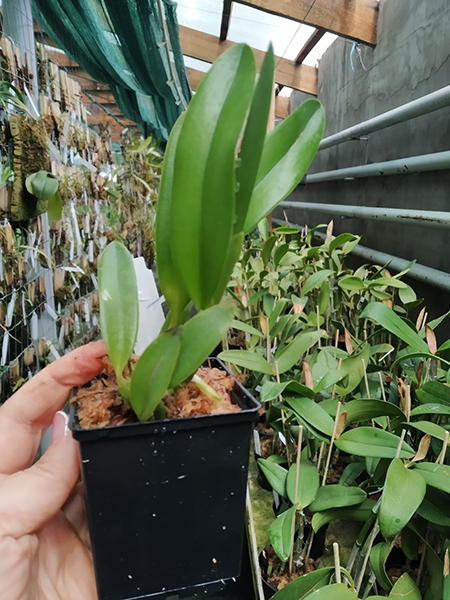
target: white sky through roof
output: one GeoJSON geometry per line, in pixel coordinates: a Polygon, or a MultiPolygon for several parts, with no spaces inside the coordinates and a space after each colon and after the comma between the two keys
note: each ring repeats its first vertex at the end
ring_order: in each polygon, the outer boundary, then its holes
{"type": "MultiPolygon", "coordinates": [[[[266,50],[271,41],[276,55],[294,61],[315,28],[247,6],[234,2],[229,28],[228,39],[235,42],[245,42],[255,49],[266,50]]],[[[220,33],[223,5],[223,0],[179,0],[177,11],[179,24],[218,37],[220,33]]],[[[321,57],[337,36],[327,32],[304,61],[304,65],[317,66],[321,57]]],[[[209,67],[208,63],[185,57],[185,66],[206,72],[209,67]]],[[[292,89],[284,88],[281,95],[290,95],[292,89]]]]}

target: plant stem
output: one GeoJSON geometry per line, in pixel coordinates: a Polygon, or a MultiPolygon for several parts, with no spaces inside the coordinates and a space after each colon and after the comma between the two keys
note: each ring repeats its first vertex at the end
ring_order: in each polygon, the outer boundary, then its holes
{"type": "Polygon", "coordinates": [[[362,359],[363,366],[363,370],[365,383],[367,395],[367,398],[370,399],[370,391],[368,379],[367,375],[366,364],[364,359],[362,359]]]}
{"type": "Polygon", "coordinates": [[[334,425],[332,436],[328,453],[322,483],[322,487],[326,484],[328,472],[331,460],[333,445],[335,440],[337,428],[338,421],[340,416],[341,403],[339,400],[337,407],[336,415],[334,425]]]}
{"type": "MultiPolygon", "coordinates": [[[[334,399],[336,394],[337,384],[335,384],[333,388],[331,399],[335,400],[334,399]]],[[[342,363],[342,359],[343,358],[339,359],[338,370],[337,368],[338,372],[341,368],[342,363]]]]}
{"type": "Polygon", "coordinates": [[[362,565],[355,584],[355,590],[357,594],[358,594],[361,587],[367,566],[370,557],[370,553],[373,546],[375,540],[380,530],[379,523],[379,519],[377,516],[372,532],[368,541],[367,548],[364,549],[363,552],[365,551],[364,558],[362,565]]]}
{"type": "MultiPolygon", "coordinates": [[[[319,307],[320,306],[316,305],[317,324],[317,328],[318,334],[320,331],[320,316],[319,307]]],[[[318,347],[321,348],[321,340],[319,336],[318,343],[318,347]]]]}
{"type": "Polygon", "coordinates": [[[449,431],[446,430],[442,448],[440,453],[436,461],[437,464],[444,464],[444,462],[448,445],[449,439],[449,431]]]}
{"type": "Polygon", "coordinates": [[[215,401],[220,402],[222,401],[222,397],[213,388],[197,375],[196,374],[192,377],[192,381],[202,392],[215,401]]]}
{"type": "Polygon", "coordinates": [[[339,547],[338,543],[334,542],[333,545],[334,560],[335,564],[335,569],[336,583],[340,584],[341,582],[341,567],[340,562],[339,547]]]}
{"type": "MultiPolygon", "coordinates": [[[[285,413],[284,410],[281,410],[282,422],[283,433],[285,440],[286,444],[286,456],[289,468],[291,465],[291,460],[289,444],[289,439],[287,433],[285,413]]],[[[275,361],[275,368],[277,383],[280,383],[280,377],[279,372],[278,361],[275,361]]],[[[281,403],[283,400],[281,393],[278,398],[281,403]]]]}
{"type": "MultiPolygon", "coordinates": [[[[299,426],[297,453],[296,472],[295,487],[294,498],[294,505],[297,506],[298,500],[298,493],[299,473],[301,457],[301,450],[303,434],[303,426],[299,426]]],[[[289,563],[289,571],[292,575],[293,571],[294,545],[294,544],[292,544],[291,553],[289,563]]],[[[295,533],[295,526],[296,520],[294,517],[293,526],[293,536],[295,533]]],[[[303,527],[303,513],[301,516],[303,527]]]]}
{"type": "Polygon", "coordinates": [[[399,458],[402,445],[403,444],[406,432],[406,431],[407,430],[403,429],[401,434],[395,457],[395,458],[399,458]]]}

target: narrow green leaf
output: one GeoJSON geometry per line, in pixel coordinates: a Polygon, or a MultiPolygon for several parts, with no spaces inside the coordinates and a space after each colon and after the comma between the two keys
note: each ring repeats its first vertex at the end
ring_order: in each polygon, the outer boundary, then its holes
{"type": "MultiPolygon", "coordinates": [[[[297,504],[302,510],[308,507],[315,498],[320,485],[319,476],[316,468],[310,461],[302,459],[300,462],[298,482],[297,493],[297,504]]],[[[287,491],[287,495],[290,501],[295,505],[295,487],[297,476],[297,468],[295,463],[290,468],[287,477],[286,485],[287,491]]]]}
{"type": "Polygon", "coordinates": [[[285,498],[286,496],[286,479],[288,475],[287,469],[276,464],[263,458],[259,458],[258,463],[267,480],[276,492],[281,496],[285,498]]]}
{"type": "Polygon", "coordinates": [[[334,421],[331,417],[319,404],[308,398],[298,397],[291,397],[285,394],[284,399],[293,410],[298,415],[304,420],[311,424],[313,427],[327,436],[331,438],[334,426],[334,421]]]}
{"type": "Polygon", "coordinates": [[[346,426],[350,425],[351,423],[365,421],[383,416],[397,417],[401,419],[406,417],[400,408],[390,402],[380,400],[366,399],[362,399],[360,400],[353,400],[345,404],[343,411],[347,412],[346,426]]]}
{"type": "Polygon", "coordinates": [[[223,276],[224,261],[228,255],[236,217],[235,194],[236,187],[235,170],[235,156],[239,138],[253,93],[256,69],[253,53],[247,45],[237,44],[221,55],[215,62],[203,79],[186,112],[177,144],[173,177],[173,192],[171,222],[172,246],[172,256],[186,288],[197,309],[206,309],[218,293],[218,285],[223,276]]]}
{"type": "Polygon", "coordinates": [[[171,247],[171,222],[173,191],[173,184],[175,157],[176,150],[185,114],[184,112],[174,125],[167,144],[164,159],[164,163],[160,185],[157,208],[155,236],[156,246],[156,255],[158,276],[160,285],[171,312],[172,324],[179,324],[181,313],[188,302],[189,298],[181,278],[174,264],[171,247]]]}
{"type": "Polygon", "coordinates": [[[428,489],[422,503],[418,508],[418,514],[427,521],[428,521],[442,527],[450,527],[450,517],[448,507],[448,496],[440,490],[429,488],[428,489]]]}
{"type": "Polygon", "coordinates": [[[295,506],[283,513],[274,520],[269,529],[269,538],[274,551],[282,562],[286,562],[289,558],[292,549],[294,538],[294,522],[297,508],[295,506]]]}
{"type": "Polygon", "coordinates": [[[48,216],[52,221],[57,222],[61,220],[62,216],[62,211],[63,207],[61,195],[58,190],[48,200],[47,208],[48,216]]]}
{"type": "Polygon", "coordinates": [[[442,427],[430,421],[420,421],[416,423],[403,423],[399,426],[404,428],[411,427],[421,432],[429,435],[443,441],[445,440],[446,430],[442,427]]]}
{"type": "Polygon", "coordinates": [[[230,350],[228,351],[224,351],[217,357],[225,362],[229,362],[238,366],[261,373],[272,375],[274,374],[272,367],[262,355],[257,352],[242,350],[230,350]]]}
{"type": "Polygon", "coordinates": [[[418,470],[429,486],[436,488],[445,492],[450,493],[450,466],[446,465],[440,465],[435,463],[423,462],[415,464],[415,470],[418,470]]]}
{"type": "Polygon", "coordinates": [[[177,328],[161,334],[147,348],[140,357],[132,373],[130,393],[130,403],[135,413],[141,421],[147,421],[153,414],[168,388],[179,356],[181,345],[181,330],[177,328]]]}
{"type": "Polygon", "coordinates": [[[373,514],[373,509],[376,503],[373,499],[368,499],[360,504],[352,507],[340,508],[332,509],[314,514],[312,520],[312,527],[315,532],[319,531],[322,527],[335,520],[353,520],[359,522],[366,522],[373,514]]]}
{"type": "Polygon", "coordinates": [[[413,289],[411,287],[407,285],[406,288],[402,289],[399,290],[399,297],[403,304],[409,304],[416,301],[417,300],[417,296],[413,289]]]}
{"type": "Polygon", "coordinates": [[[182,326],[181,348],[177,364],[170,383],[171,388],[176,387],[193,375],[220,342],[228,330],[233,319],[233,307],[226,305],[217,305],[200,312],[182,326]]]}
{"type": "Polygon", "coordinates": [[[264,336],[259,330],[252,326],[246,323],[237,320],[233,320],[230,327],[237,330],[245,332],[258,337],[264,337],[264,336]]]}
{"type": "Polygon", "coordinates": [[[353,276],[346,276],[338,279],[338,284],[341,289],[349,291],[360,291],[365,290],[367,286],[365,282],[361,278],[353,276]]]}
{"type": "Polygon", "coordinates": [[[325,125],[325,119],[324,110],[320,102],[314,99],[309,99],[301,105],[266,137],[255,187],[252,196],[243,231],[247,233],[254,229],[259,221],[272,211],[281,201],[289,195],[302,179],[313,159],[318,149],[325,125]]]}
{"type": "Polygon", "coordinates": [[[267,130],[267,126],[272,99],[274,76],[274,54],[272,44],[270,44],[263,63],[255,90],[245,130],[239,155],[239,165],[236,173],[237,178],[238,190],[236,194],[236,210],[237,218],[235,226],[235,232],[243,231],[245,221],[257,176],[267,130]]]}
{"type": "Polygon", "coordinates": [[[382,496],[379,515],[381,532],[387,538],[392,538],[405,527],[419,507],[423,500],[426,490],[426,484],[424,478],[415,470],[407,469],[401,460],[397,458],[392,461],[388,469],[382,496]]]}
{"type": "Polygon", "coordinates": [[[365,463],[357,461],[359,462],[353,462],[347,465],[344,470],[339,480],[338,485],[344,486],[345,485],[350,485],[355,482],[358,477],[365,471],[365,463]]]}
{"type": "Polygon", "coordinates": [[[392,588],[392,583],[387,574],[385,565],[391,550],[391,546],[390,542],[382,542],[373,547],[370,554],[370,563],[375,574],[377,581],[385,591],[390,591],[392,588]]]}
{"type": "Polygon", "coordinates": [[[391,287],[400,289],[404,289],[408,287],[404,282],[395,278],[391,277],[380,277],[372,280],[368,283],[369,287],[391,287]]]}
{"type": "Polygon", "coordinates": [[[281,374],[289,370],[302,358],[303,354],[309,350],[322,336],[324,332],[320,330],[318,331],[311,331],[298,334],[295,339],[275,354],[275,359],[278,363],[279,374],[281,374]]]}
{"type": "Polygon", "coordinates": [[[325,270],[320,270],[316,272],[309,276],[304,285],[302,292],[302,294],[306,296],[310,291],[316,287],[321,287],[322,283],[329,279],[335,272],[329,269],[323,269],[325,270]]]}
{"type": "Polygon", "coordinates": [[[117,242],[111,242],[103,251],[100,258],[98,272],[99,284],[100,320],[102,336],[122,393],[127,394],[123,372],[132,354],[136,342],[139,314],[137,284],[133,260],[128,250],[121,244],[117,242]]]}
{"type": "Polygon", "coordinates": [[[450,387],[442,383],[436,381],[426,382],[422,388],[416,390],[416,395],[420,402],[424,404],[429,403],[436,403],[436,402],[450,406],[450,387]]]}
{"type": "MultiPolygon", "coordinates": [[[[379,429],[371,427],[360,427],[344,432],[335,443],[338,449],[349,454],[353,454],[359,456],[364,456],[386,458],[395,458],[398,446],[400,442],[400,438],[392,433],[379,429]]],[[[403,441],[400,452],[400,458],[406,458],[414,456],[415,452],[407,443],[403,441]]]]}
{"type": "Polygon", "coordinates": [[[369,303],[362,313],[360,318],[366,318],[376,323],[393,334],[408,345],[421,352],[428,352],[428,346],[420,336],[411,328],[389,307],[382,303],[374,302],[376,303],[369,303]]]}
{"type": "Polygon", "coordinates": [[[331,241],[329,245],[329,253],[331,254],[334,250],[350,241],[354,241],[360,237],[349,233],[344,233],[337,236],[333,239],[331,241]]]}
{"type": "Polygon", "coordinates": [[[268,238],[266,242],[265,242],[261,252],[261,257],[263,261],[265,267],[268,263],[270,259],[272,251],[277,240],[278,239],[276,235],[272,235],[272,236],[268,238]]]}
{"type": "Polygon", "coordinates": [[[303,600],[313,592],[329,584],[332,575],[334,571],[334,567],[325,567],[311,572],[298,578],[280,590],[273,596],[273,600],[303,600]]]}
{"type": "Polygon", "coordinates": [[[352,506],[362,503],[367,497],[366,492],[356,487],[347,487],[336,485],[325,485],[318,490],[315,500],[308,508],[313,512],[320,512],[331,509],[352,506]]]}
{"type": "Polygon", "coordinates": [[[423,600],[419,590],[414,582],[408,574],[409,573],[404,573],[397,581],[394,586],[389,596],[390,599],[395,600],[405,599],[410,600],[423,600]]]}
{"type": "Polygon", "coordinates": [[[336,387],[338,395],[345,395],[350,393],[359,385],[363,378],[364,374],[364,362],[366,366],[369,364],[370,354],[370,345],[366,344],[358,354],[355,354],[343,360],[340,370],[348,376],[347,380],[343,380],[343,384],[336,387]]]}

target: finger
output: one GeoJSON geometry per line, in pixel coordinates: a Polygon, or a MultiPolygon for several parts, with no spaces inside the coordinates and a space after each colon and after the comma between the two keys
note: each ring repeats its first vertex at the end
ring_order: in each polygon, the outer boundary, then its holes
{"type": "Polygon", "coordinates": [[[54,414],[64,406],[72,388],[85,384],[98,374],[103,368],[101,358],[105,356],[105,348],[103,342],[95,342],[79,348],[51,364],[29,381],[0,408],[0,473],[12,473],[30,466],[35,456],[41,437],[50,425],[54,414]]]}
{"type": "Polygon", "coordinates": [[[53,438],[52,443],[46,453],[36,464],[29,468],[4,478],[0,485],[0,535],[6,535],[15,538],[35,532],[58,513],[67,500],[79,477],[79,460],[78,447],[67,427],[67,415],[58,411],[53,422],[53,438]]]}
{"type": "Polygon", "coordinates": [[[82,541],[88,549],[91,549],[90,537],[89,532],[85,499],[84,486],[82,483],[78,483],[71,494],[63,508],[63,511],[65,515],[82,541]]]}

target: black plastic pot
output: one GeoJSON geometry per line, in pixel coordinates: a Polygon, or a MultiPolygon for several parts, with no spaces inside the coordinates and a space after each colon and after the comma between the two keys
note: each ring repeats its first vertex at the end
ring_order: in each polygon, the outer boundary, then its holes
{"type": "Polygon", "coordinates": [[[277,592],[277,588],[273,586],[266,580],[266,576],[268,564],[268,562],[262,551],[259,555],[259,562],[261,573],[262,584],[264,595],[265,600],[268,600],[274,596],[277,592]]]}
{"type": "MultiPolygon", "coordinates": [[[[82,465],[99,600],[127,600],[157,596],[166,597],[171,592],[239,576],[245,516],[246,489],[251,433],[260,405],[237,381],[232,396],[243,410],[237,413],[158,421],[84,430],[79,427],[73,406],[69,423],[75,437],[80,443],[82,465]]],[[[220,360],[211,358],[211,366],[227,370],[220,360]]]]}

